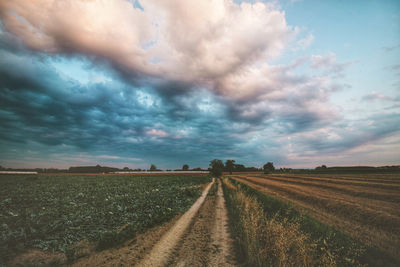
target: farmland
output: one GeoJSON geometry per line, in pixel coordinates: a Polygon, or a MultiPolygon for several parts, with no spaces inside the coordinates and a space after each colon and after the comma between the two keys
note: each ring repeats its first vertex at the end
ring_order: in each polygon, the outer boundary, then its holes
{"type": "Polygon", "coordinates": [[[238,173],[211,181],[209,176],[197,174],[160,174],[156,175],[90,174],[76,174],[0,175],[0,238],[1,264],[16,266],[44,262],[49,265],[99,266],[120,265],[132,265],[139,266],[157,262],[156,266],[167,266],[172,263],[184,266],[224,266],[316,266],[396,266],[399,258],[400,179],[394,174],[341,175],[325,174],[286,174],[238,173]],[[42,260],[47,254],[51,260],[42,260]]]}
{"type": "Polygon", "coordinates": [[[322,222],[332,226],[357,239],[368,246],[375,247],[393,257],[399,259],[400,255],[400,178],[398,174],[354,174],[350,175],[316,174],[235,174],[229,176],[267,195],[272,196],[292,204],[298,209],[322,222]]]}
{"type": "Polygon", "coordinates": [[[121,242],[156,225],[169,221],[177,215],[185,212],[200,195],[203,185],[209,182],[210,178],[206,176],[172,175],[145,176],[119,175],[43,175],[31,176],[15,175],[2,175],[0,179],[0,262],[6,262],[19,253],[34,248],[49,251],[61,251],[71,256],[71,247],[81,241],[86,240],[95,243],[98,250],[117,245],[121,242]]]}

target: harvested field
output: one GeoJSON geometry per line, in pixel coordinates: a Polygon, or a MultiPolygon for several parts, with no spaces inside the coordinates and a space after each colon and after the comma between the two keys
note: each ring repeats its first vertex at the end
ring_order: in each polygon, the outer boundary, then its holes
{"type": "Polygon", "coordinates": [[[268,175],[260,174],[235,174],[230,176],[266,194],[280,198],[293,204],[304,212],[321,221],[335,227],[367,244],[386,252],[396,258],[400,258],[400,176],[396,174],[340,175],[324,174],[319,175],[295,174],[272,174],[268,175]]]}

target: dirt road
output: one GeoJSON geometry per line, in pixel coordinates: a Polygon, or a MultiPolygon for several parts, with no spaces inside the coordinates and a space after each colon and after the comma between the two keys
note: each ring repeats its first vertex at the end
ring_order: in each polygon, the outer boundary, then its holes
{"type": "Polygon", "coordinates": [[[234,255],[233,257],[232,246],[233,242],[229,234],[228,227],[228,220],[226,207],[222,189],[221,182],[217,180],[216,182],[211,184],[204,192],[202,196],[192,207],[188,212],[184,214],[153,248],[136,266],[231,266],[235,266],[234,255]]]}

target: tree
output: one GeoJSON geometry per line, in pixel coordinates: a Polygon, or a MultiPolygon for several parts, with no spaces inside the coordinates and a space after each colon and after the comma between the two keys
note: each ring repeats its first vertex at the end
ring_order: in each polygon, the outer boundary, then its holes
{"type": "Polygon", "coordinates": [[[156,171],[157,169],[157,167],[153,164],[151,164],[150,169],[150,171],[156,171]]]}
{"type": "Polygon", "coordinates": [[[189,169],[189,165],[185,164],[184,164],[182,168],[183,171],[188,171],[189,169]]]}
{"type": "Polygon", "coordinates": [[[125,167],[124,166],[123,171],[130,171],[129,167],[125,167]]]}
{"type": "Polygon", "coordinates": [[[318,171],[324,170],[327,170],[327,166],[326,165],[322,165],[317,167],[314,169],[318,171]]]}
{"type": "Polygon", "coordinates": [[[226,171],[227,170],[231,175],[234,168],[235,164],[235,160],[226,160],[225,167],[226,171]]]}
{"type": "Polygon", "coordinates": [[[209,166],[211,167],[210,169],[210,173],[212,176],[219,177],[222,175],[224,167],[224,165],[222,161],[217,159],[211,160],[209,166]]]}
{"type": "Polygon", "coordinates": [[[270,162],[266,163],[263,167],[264,173],[266,173],[266,174],[271,172],[275,170],[275,167],[274,167],[272,162],[270,162]]]}
{"type": "Polygon", "coordinates": [[[235,164],[234,168],[236,172],[237,171],[242,172],[246,171],[246,167],[242,164],[235,164]]]}

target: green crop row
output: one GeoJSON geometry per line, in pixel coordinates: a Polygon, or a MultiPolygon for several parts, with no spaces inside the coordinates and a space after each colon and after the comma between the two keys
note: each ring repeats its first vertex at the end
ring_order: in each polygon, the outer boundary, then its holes
{"type": "Polygon", "coordinates": [[[201,184],[209,182],[210,178],[202,176],[89,176],[85,175],[69,176],[62,175],[29,177],[28,176],[0,176],[0,263],[5,262],[18,253],[31,248],[38,248],[44,250],[69,252],[72,245],[84,239],[97,242],[97,248],[101,249],[118,244],[151,227],[169,220],[178,214],[185,212],[201,194],[201,184]]]}

